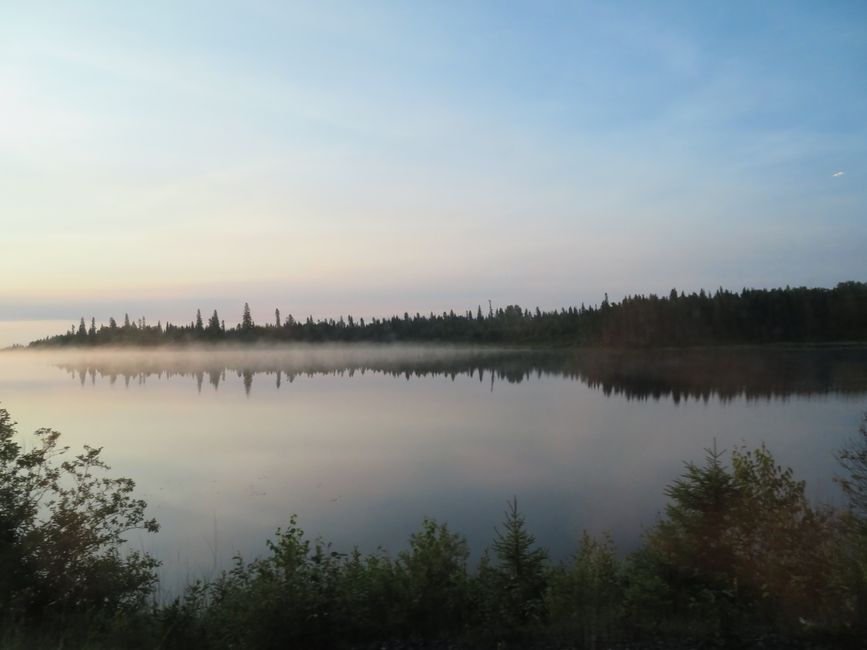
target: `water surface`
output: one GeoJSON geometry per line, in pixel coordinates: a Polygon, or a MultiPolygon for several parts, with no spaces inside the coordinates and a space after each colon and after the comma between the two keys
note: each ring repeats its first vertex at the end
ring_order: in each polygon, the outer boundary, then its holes
{"type": "Polygon", "coordinates": [[[440,518],[467,535],[476,554],[489,542],[507,499],[516,494],[533,532],[557,559],[568,556],[582,530],[610,532],[621,549],[632,549],[664,506],[663,487],[678,475],[685,460],[700,460],[706,447],[767,443],[779,460],[807,481],[812,498],[837,503],[835,451],[854,433],[867,406],[867,349],[678,351],[613,353],[394,346],[340,346],[234,349],[15,352],[0,355],[0,399],[26,433],[45,425],[62,431],[65,444],[102,446],[115,474],[132,477],[163,528],[159,534],[134,541],[163,559],[166,588],[225,567],[237,551],[248,557],[264,552],[264,541],[295,512],[308,532],[333,541],[338,549],[386,547],[397,552],[425,515],[440,518]]]}

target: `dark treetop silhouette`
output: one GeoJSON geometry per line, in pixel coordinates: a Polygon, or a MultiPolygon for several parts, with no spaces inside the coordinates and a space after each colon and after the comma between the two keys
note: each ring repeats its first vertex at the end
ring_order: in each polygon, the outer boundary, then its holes
{"type": "Polygon", "coordinates": [[[278,308],[273,322],[255,324],[249,305],[244,304],[242,322],[228,329],[215,310],[205,326],[200,309],[190,324],[148,324],[144,318],[131,322],[127,314],[121,327],[111,318],[108,325],[97,326],[93,317],[88,328],[83,319],[66,333],[32,342],[30,346],[183,344],[194,342],[435,342],[626,347],[663,347],[707,345],[867,341],[867,282],[843,282],[832,288],[743,289],[740,293],[719,289],[713,294],[702,291],[687,295],[672,289],[668,296],[636,295],[611,303],[606,296],[597,307],[578,306],[549,311],[523,309],[515,304],[483,312],[480,306],[474,311],[420,314],[369,319],[353,317],[299,321],[290,315],[282,319],[278,308]]]}

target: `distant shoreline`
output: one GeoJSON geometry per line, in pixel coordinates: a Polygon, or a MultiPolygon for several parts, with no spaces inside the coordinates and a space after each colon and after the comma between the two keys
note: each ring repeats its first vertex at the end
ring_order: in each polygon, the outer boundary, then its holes
{"type": "Polygon", "coordinates": [[[699,292],[688,295],[673,288],[667,296],[647,295],[628,296],[619,302],[610,302],[607,294],[599,305],[589,307],[584,304],[546,311],[513,305],[471,309],[463,312],[419,313],[368,319],[352,317],[296,320],[292,315],[284,317],[276,307],[272,320],[255,322],[249,304],[244,303],[241,322],[229,328],[215,309],[207,320],[199,309],[190,323],[180,324],[158,321],[154,326],[143,317],[132,321],[127,313],[119,324],[113,317],[98,326],[93,316],[88,324],[83,317],[65,333],[30,342],[28,347],[65,346],[148,346],[164,344],[263,343],[384,343],[495,345],[566,348],[641,349],[763,345],[847,345],[853,343],[867,343],[867,283],[850,281],[827,288],[744,289],[737,293],[720,288],[714,293],[699,292]]]}

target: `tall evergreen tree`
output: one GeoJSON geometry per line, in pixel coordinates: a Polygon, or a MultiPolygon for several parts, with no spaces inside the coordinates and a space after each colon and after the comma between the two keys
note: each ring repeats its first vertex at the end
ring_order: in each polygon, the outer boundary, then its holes
{"type": "Polygon", "coordinates": [[[213,338],[217,336],[221,333],[221,327],[220,320],[216,309],[214,311],[208,322],[207,328],[207,332],[209,336],[213,338]]]}
{"type": "MultiPolygon", "coordinates": [[[[712,294],[702,291],[687,295],[673,290],[665,296],[628,296],[619,302],[610,302],[607,293],[598,307],[573,307],[531,312],[515,304],[494,310],[490,300],[487,317],[479,305],[474,319],[471,312],[457,314],[452,310],[411,317],[407,314],[364,322],[352,316],[295,322],[291,315],[284,321],[277,308],[274,313],[276,326],[256,326],[245,302],[242,322],[229,333],[246,341],[290,338],[305,341],[423,341],[606,346],[623,348],[849,341],[867,341],[867,283],[847,282],[832,288],[745,289],[738,293],[719,290],[712,294]]],[[[126,313],[122,340],[128,344],[158,342],[158,333],[142,319],[131,323],[126,313]]],[[[176,341],[203,333],[200,310],[195,320],[183,327],[172,327],[169,340],[176,341]]],[[[77,331],[41,340],[41,345],[61,345],[76,341],[77,331]]],[[[118,342],[118,337],[97,335],[92,343],[118,342]]],[[[226,332],[222,320],[219,331],[226,332]]]]}
{"type": "Polygon", "coordinates": [[[545,603],[544,599],[547,583],[547,554],[545,550],[536,546],[535,537],[528,531],[524,516],[518,511],[517,498],[509,501],[502,527],[495,529],[495,539],[492,547],[495,563],[485,568],[482,573],[494,605],[494,615],[506,627],[519,628],[545,620],[545,603]]]}

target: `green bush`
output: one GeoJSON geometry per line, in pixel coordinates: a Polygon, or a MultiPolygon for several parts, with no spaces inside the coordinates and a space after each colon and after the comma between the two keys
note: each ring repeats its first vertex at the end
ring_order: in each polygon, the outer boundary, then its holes
{"type": "Polygon", "coordinates": [[[425,518],[420,529],[409,538],[409,550],[399,554],[397,567],[399,579],[402,583],[402,601],[406,610],[406,629],[410,634],[430,638],[442,636],[452,637],[459,633],[470,620],[471,590],[467,567],[469,547],[465,537],[449,532],[447,525],[425,518]]]}
{"type": "Polygon", "coordinates": [[[188,607],[204,612],[204,628],[212,642],[218,647],[244,647],[267,648],[285,647],[300,644],[307,647],[325,647],[329,638],[339,633],[341,605],[339,592],[341,557],[319,541],[311,545],[293,517],[286,529],[277,531],[275,539],[267,542],[270,555],[247,563],[237,556],[235,567],[207,585],[195,586],[187,595],[188,607]]]}
{"type": "Polygon", "coordinates": [[[101,460],[101,449],[86,447],[80,455],[68,457],[68,448],[59,446],[59,433],[49,429],[37,430],[35,447],[26,452],[16,440],[15,424],[6,410],[0,408],[0,613],[0,642],[5,647],[49,647],[93,643],[109,630],[120,632],[149,607],[158,563],[147,554],[131,551],[124,546],[125,534],[137,528],[156,533],[158,526],[154,520],[145,518],[145,502],[133,497],[134,483],[131,479],[106,477],[109,467],[101,460]]]}
{"type": "Polygon", "coordinates": [[[396,563],[381,548],[377,553],[364,555],[355,549],[344,562],[343,573],[345,600],[345,611],[349,620],[345,631],[348,638],[360,641],[375,641],[383,638],[383,634],[391,636],[405,629],[407,616],[405,608],[405,582],[400,578],[396,563]]]}
{"type": "Polygon", "coordinates": [[[108,618],[142,607],[154,587],[157,562],[146,554],[124,550],[124,535],[135,528],[157,532],[157,522],[145,518],[146,502],[133,498],[134,482],[125,478],[108,478],[104,474],[109,468],[100,458],[101,449],[85,447],[83,453],[71,458],[67,456],[68,448],[59,446],[59,433],[49,429],[36,430],[37,445],[25,452],[16,441],[15,424],[5,409],[0,409],[0,607],[8,620],[33,623],[58,620],[85,613],[108,618]]]}
{"type": "Polygon", "coordinates": [[[855,620],[859,622],[860,630],[867,636],[867,414],[865,414],[857,435],[840,452],[839,461],[846,474],[838,480],[848,500],[849,508],[844,517],[845,555],[845,573],[855,612],[855,620]]]}
{"type": "Polygon", "coordinates": [[[287,529],[278,531],[275,540],[268,542],[269,556],[246,563],[238,557],[234,568],[209,584],[192,586],[184,600],[173,605],[176,609],[194,613],[205,635],[215,647],[283,648],[288,646],[325,647],[392,637],[440,638],[457,636],[463,629],[471,606],[467,561],[469,553],[465,539],[432,520],[424,519],[421,529],[410,537],[409,549],[393,561],[383,551],[366,556],[355,550],[349,556],[332,551],[329,544],[308,541],[293,516],[287,529]]]}
{"type": "Polygon", "coordinates": [[[774,630],[794,633],[809,627],[833,627],[847,622],[852,614],[840,573],[839,520],[830,510],[813,508],[806,499],[804,482],[794,480],[790,469],[782,469],[763,445],[755,450],[735,449],[731,454],[731,467],[723,466],[722,454],[711,449],[703,466],[688,463],[684,475],[669,486],[666,492],[670,499],[665,516],[647,536],[647,548],[636,569],[630,594],[636,604],[649,600],[641,584],[657,592],[653,597],[668,602],[671,618],[682,620],[689,633],[727,638],[736,632],[774,630]],[[648,570],[662,580],[648,580],[648,570]]]}
{"type": "Polygon", "coordinates": [[[584,532],[578,550],[571,563],[556,568],[552,573],[547,598],[551,626],[562,639],[578,643],[587,648],[595,648],[598,643],[614,638],[622,624],[623,610],[623,578],[612,540],[607,535],[598,541],[584,532]]]}

